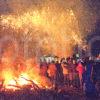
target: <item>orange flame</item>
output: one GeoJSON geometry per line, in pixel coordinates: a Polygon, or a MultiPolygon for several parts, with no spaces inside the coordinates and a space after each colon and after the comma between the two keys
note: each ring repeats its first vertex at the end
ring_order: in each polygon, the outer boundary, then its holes
{"type": "MultiPolygon", "coordinates": [[[[12,35],[16,35],[19,37],[20,34],[24,41],[33,41],[30,47],[32,48],[34,52],[38,50],[35,49],[31,47],[33,47],[39,46],[36,48],[39,48],[41,52],[41,55],[45,55],[49,54],[56,55],[62,57],[68,56],[72,54],[73,52],[73,48],[76,44],[80,44],[82,39],[82,37],[80,33],[78,25],[78,21],[74,14],[73,10],[69,9],[63,9],[63,7],[60,7],[54,3],[52,5],[50,4],[45,5],[39,9],[31,9],[21,14],[16,15],[14,14],[5,15],[1,15],[1,22],[2,30],[6,30],[7,27],[8,31],[7,29],[8,32],[17,33],[12,35]],[[34,44],[37,43],[36,45],[34,44]]],[[[18,73],[18,70],[16,71],[14,67],[11,67],[14,65],[7,63],[3,65],[7,67],[5,68],[3,68],[2,75],[2,76],[4,80],[4,85],[6,89],[9,85],[16,85],[21,86],[26,85],[31,83],[27,80],[31,80],[36,84],[41,87],[50,87],[50,82],[46,77],[42,76],[39,74],[40,70],[39,67],[35,67],[38,65],[34,64],[33,65],[30,61],[28,62],[24,62],[26,66],[24,70],[20,69],[23,68],[18,66],[16,67],[20,70],[18,73]],[[8,68],[7,69],[7,70],[4,69],[8,68]]],[[[9,58],[8,61],[9,63],[9,58]]]]}

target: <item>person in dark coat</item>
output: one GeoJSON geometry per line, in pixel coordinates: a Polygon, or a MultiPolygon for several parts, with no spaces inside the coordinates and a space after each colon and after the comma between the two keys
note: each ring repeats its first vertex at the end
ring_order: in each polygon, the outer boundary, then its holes
{"type": "Polygon", "coordinates": [[[91,81],[92,77],[93,67],[93,61],[91,60],[89,60],[88,56],[85,61],[85,65],[86,69],[85,68],[87,75],[87,76],[91,81]]]}
{"type": "Polygon", "coordinates": [[[95,62],[94,66],[93,67],[93,71],[92,75],[94,84],[95,84],[99,81],[100,83],[100,62],[95,62]]]}
{"type": "Polygon", "coordinates": [[[62,64],[57,61],[55,65],[56,65],[57,72],[56,75],[56,83],[57,87],[60,86],[64,85],[63,84],[64,78],[63,74],[63,70],[61,66],[61,65],[62,64]]]}

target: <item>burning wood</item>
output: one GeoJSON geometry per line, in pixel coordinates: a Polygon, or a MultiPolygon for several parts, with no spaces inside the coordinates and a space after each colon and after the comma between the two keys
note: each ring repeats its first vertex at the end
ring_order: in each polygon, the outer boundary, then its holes
{"type": "MultiPolygon", "coordinates": [[[[47,1],[45,6],[45,4],[44,4],[36,9],[30,9],[22,13],[18,14],[14,14],[2,15],[0,16],[1,20],[1,29],[0,33],[9,33],[13,34],[15,40],[16,37],[16,42],[12,43],[14,42],[12,41],[8,43],[0,41],[5,44],[3,44],[3,48],[1,58],[1,64],[2,68],[1,75],[3,82],[3,87],[2,85],[0,86],[6,89],[11,89],[16,90],[21,88],[19,87],[23,88],[23,86],[31,85],[35,89],[43,88],[48,89],[52,87],[52,85],[50,81],[46,75],[41,75],[40,73],[40,69],[35,58],[38,54],[40,53],[39,57],[46,54],[51,54],[56,55],[61,57],[66,55],[66,56],[72,53],[72,49],[76,44],[80,44],[81,42],[82,37],[81,37],[78,25],[78,21],[72,9],[63,9],[63,7],[60,7],[58,3],[57,2],[53,2],[51,6],[51,2],[47,1]],[[18,56],[21,55],[19,54],[24,55],[23,51],[26,49],[32,50],[32,52],[28,51],[27,53],[30,53],[34,58],[26,60],[27,59],[22,56],[18,56]],[[15,49],[19,48],[19,46],[21,50],[18,50],[18,55],[16,54],[17,57],[14,56],[16,51],[15,49]],[[28,44],[24,45],[24,43],[28,42],[28,44]],[[39,47],[39,52],[37,50],[39,47]],[[35,57],[32,55],[34,53],[35,57]],[[26,48],[23,47],[26,46],[26,48]]],[[[51,70],[48,70],[50,78],[52,76],[51,80],[55,80],[55,76],[54,73],[56,72],[56,68],[54,68],[53,71],[51,70]]],[[[51,69],[52,69],[52,66],[51,65],[51,69]]]]}
{"type": "MultiPolygon", "coordinates": [[[[26,63],[27,62],[22,62],[24,63],[20,65],[20,68],[18,63],[17,66],[19,68],[15,69],[17,68],[12,64],[11,60],[10,62],[8,57],[7,60],[6,58],[7,62],[3,59],[3,61],[1,61],[2,68],[1,73],[1,91],[2,89],[7,90],[12,90],[14,91],[19,90],[25,87],[26,86],[30,86],[29,88],[33,90],[39,90],[43,88],[47,89],[48,87],[48,90],[51,86],[50,87],[51,82],[49,81],[48,80],[46,76],[44,76],[40,75],[40,69],[38,65],[37,67],[37,64],[32,63],[35,61],[31,60],[33,61],[29,61],[26,63]],[[25,70],[22,70],[23,69],[25,70]]],[[[22,63],[21,61],[20,63],[22,63]]]]}
{"type": "MultiPolygon", "coordinates": [[[[35,83],[34,80],[33,81],[22,76],[20,78],[21,78],[21,81],[18,80],[10,80],[8,84],[5,84],[4,82],[1,82],[2,84],[0,85],[1,86],[1,90],[4,90],[7,91],[7,90],[13,90],[13,91],[20,90],[24,88],[28,87],[30,90],[34,90],[37,91],[45,87],[41,85],[39,88],[38,84],[35,83]]],[[[45,88],[46,88],[46,87],[45,88]]]]}
{"type": "Polygon", "coordinates": [[[23,77],[21,77],[27,81],[31,82],[32,83],[32,87],[36,88],[34,89],[39,89],[38,85],[35,84],[34,81],[27,79],[23,77]]]}

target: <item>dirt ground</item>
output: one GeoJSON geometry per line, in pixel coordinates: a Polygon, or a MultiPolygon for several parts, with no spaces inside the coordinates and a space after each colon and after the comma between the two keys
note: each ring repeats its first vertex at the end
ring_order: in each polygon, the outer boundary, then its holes
{"type": "Polygon", "coordinates": [[[4,91],[0,92],[0,100],[100,100],[100,95],[98,98],[94,97],[89,97],[87,98],[82,90],[74,88],[62,87],[64,88],[57,90],[59,91],[51,90],[41,90],[37,91],[36,89],[36,91],[32,91],[29,89],[25,89],[18,91],[13,92],[11,91],[4,91]]]}

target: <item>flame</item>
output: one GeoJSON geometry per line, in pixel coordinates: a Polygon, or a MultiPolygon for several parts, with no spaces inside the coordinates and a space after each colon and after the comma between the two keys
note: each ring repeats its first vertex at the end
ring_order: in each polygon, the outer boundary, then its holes
{"type": "Polygon", "coordinates": [[[8,80],[10,81],[4,85],[4,88],[8,90],[13,90],[14,91],[18,89],[19,88],[13,86],[16,86],[16,81],[14,79],[10,79],[12,80],[8,80]]]}
{"type": "Polygon", "coordinates": [[[9,84],[10,80],[14,79],[13,78],[13,76],[12,71],[6,70],[7,71],[3,71],[2,75],[3,74],[4,81],[5,79],[4,84],[9,84]]]}
{"type": "MultiPolygon", "coordinates": [[[[50,85],[48,85],[48,83],[46,83],[46,77],[44,77],[44,79],[42,80],[41,78],[38,77],[38,78],[37,77],[35,79],[31,80],[30,77],[25,73],[23,75],[21,74],[18,78],[16,76],[15,79],[11,77],[10,77],[10,75],[8,77],[5,77],[5,80],[3,85],[4,85],[4,88],[6,90],[7,89],[7,90],[12,90],[15,91],[15,90],[19,90],[20,88],[23,88],[23,86],[25,86],[25,85],[32,85],[32,82],[34,82],[36,85],[41,88],[44,88],[45,87],[45,88],[48,88],[48,89],[51,88],[49,87],[50,85]],[[44,82],[43,82],[44,81],[44,82]]],[[[8,74],[7,74],[8,75],[8,74]]],[[[50,81],[49,81],[50,82],[50,81]]],[[[50,83],[49,83],[50,84],[50,83]]]]}
{"type": "Polygon", "coordinates": [[[18,79],[18,83],[20,85],[23,86],[23,85],[26,85],[30,83],[26,80],[25,79],[29,79],[28,75],[25,73],[20,75],[18,79]],[[24,78],[25,78],[25,79],[24,78]]]}
{"type": "MultiPolygon", "coordinates": [[[[2,31],[0,31],[0,33],[8,33],[9,35],[13,34],[18,40],[19,42],[19,39],[23,39],[26,43],[27,40],[28,42],[30,41],[32,42],[27,45],[34,51],[30,54],[32,55],[35,51],[36,54],[44,55],[53,54],[51,55],[56,55],[60,57],[64,57],[72,55],[73,51],[73,47],[77,44],[79,44],[82,42],[82,38],[78,25],[78,21],[72,9],[65,9],[62,7],[60,7],[56,2],[52,4],[52,5],[48,3],[38,8],[32,8],[22,13],[23,14],[19,13],[18,14],[12,13],[8,15],[1,15],[0,18],[0,26],[2,27],[2,31]]],[[[4,61],[8,61],[9,62],[3,65],[7,67],[5,68],[3,68],[2,76],[4,80],[4,87],[6,88],[12,85],[12,87],[15,89],[13,86],[13,85],[17,85],[22,87],[25,85],[26,85],[30,84],[30,80],[36,84],[40,87],[42,87],[49,88],[50,86],[51,85],[49,80],[44,76],[40,75],[40,70],[37,63],[37,65],[31,62],[33,61],[24,62],[26,61],[20,62],[25,64],[24,69],[20,66],[17,65],[18,70],[14,68],[16,67],[11,63],[14,61],[9,61],[10,58],[8,58],[4,61]]],[[[3,57],[5,55],[2,55],[2,59],[3,57]]],[[[23,47],[21,46],[20,46],[21,48],[23,47]]],[[[8,56],[7,53],[6,56],[8,56]]],[[[4,63],[6,62],[1,62],[4,63]]]]}
{"type": "MultiPolygon", "coordinates": [[[[40,74],[39,76],[39,67],[38,69],[36,65],[33,66],[35,67],[32,67],[32,63],[30,61],[30,60],[26,63],[27,67],[26,70],[20,72],[19,74],[19,71],[17,76],[15,70],[13,70],[9,68],[6,69],[5,67],[2,72],[3,82],[4,82],[3,85],[4,89],[7,90],[14,90],[12,91],[19,90],[21,88],[23,88],[26,84],[26,86],[29,85],[33,85],[33,83],[37,85],[38,87],[43,88],[48,88],[49,90],[51,82],[49,81],[48,80],[45,76],[43,78],[40,74]]],[[[8,67],[10,66],[5,66],[8,67]]]]}

